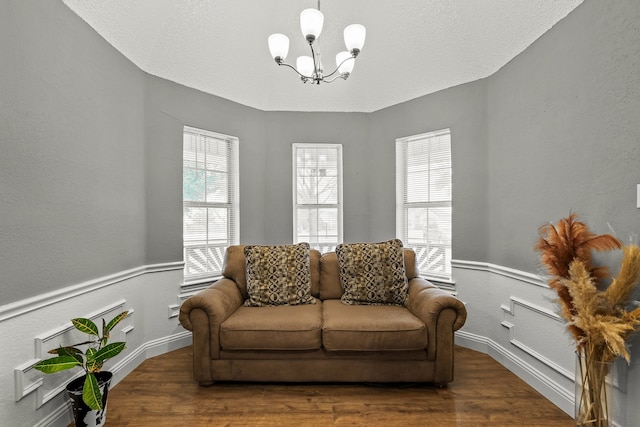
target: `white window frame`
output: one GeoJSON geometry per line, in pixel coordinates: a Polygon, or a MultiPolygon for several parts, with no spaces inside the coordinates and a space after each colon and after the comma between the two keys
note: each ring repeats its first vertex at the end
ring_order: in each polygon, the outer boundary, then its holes
{"type": "Polygon", "coordinates": [[[312,248],[318,249],[321,252],[326,252],[334,250],[336,245],[343,242],[343,173],[342,150],[342,144],[322,143],[292,143],[292,179],[293,201],[293,243],[297,243],[308,240],[298,236],[298,208],[305,208],[310,209],[333,208],[337,209],[337,238],[335,244],[329,245],[320,245],[318,241],[314,241],[308,242],[312,248]],[[298,179],[297,172],[298,168],[297,161],[297,150],[310,148],[328,148],[336,150],[337,166],[337,204],[299,204],[297,199],[298,187],[298,179]]]}
{"type": "MultiPolygon", "coordinates": [[[[452,174],[453,168],[451,162],[451,179],[449,183],[449,189],[451,196],[448,200],[424,201],[411,203],[406,201],[407,187],[407,146],[413,142],[422,142],[434,140],[445,136],[449,137],[449,156],[451,156],[451,133],[449,128],[440,130],[396,139],[396,236],[404,242],[405,246],[413,248],[416,252],[417,264],[421,274],[431,280],[446,283],[452,283],[451,274],[452,238],[443,244],[431,244],[428,237],[429,227],[425,224],[427,236],[421,244],[410,241],[408,233],[408,213],[410,208],[434,208],[449,207],[452,213],[452,174]],[[436,264],[438,257],[444,257],[444,269],[435,270],[431,267],[436,264]]],[[[452,217],[447,225],[452,231],[452,217]]],[[[424,166],[428,169],[432,166],[428,164],[424,166]]]]}
{"type": "MultiPolygon", "coordinates": [[[[222,272],[223,259],[225,250],[228,246],[238,244],[239,238],[239,138],[192,127],[184,126],[183,133],[183,177],[186,167],[184,161],[184,141],[187,134],[195,135],[196,138],[209,138],[225,142],[228,156],[226,156],[227,196],[226,202],[192,201],[183,200],[183,237],[185,232],[185,209],[190,207],[213,208],[227,209],[227,239],[223,242],[209,238],[208,216],[206,220],[205,232],[206,237],[197,242],[189,243],[183,238],[184,280],[185,284],[195,284],[209,281],[220,276],[222,272]],[[191,263],[188,257],[188,250],[192,251],[194,259],[199,258],[200,273],[187,273],[191,265],[195,265],[195,262],[191,263]]],[[[196,170],[206,171],[206,168],[196,168],[196,170]]],[[[205,174],[205,189],[206,187],[206,172],[205,174]]]]}

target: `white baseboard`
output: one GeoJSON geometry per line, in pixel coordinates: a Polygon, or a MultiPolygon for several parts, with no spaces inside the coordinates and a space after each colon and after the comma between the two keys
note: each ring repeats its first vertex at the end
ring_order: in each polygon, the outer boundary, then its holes
{"type": "Polygon", "coordinates": [[[574,410],[574,392],[563,387],[550,377],[515,355],[494,341],[487,338],[462,331],[456,332],[456,344],[477,351],[487,354],[500,363],[520,378],[526,382],[542,394],[569,415],[573,416],[574,410]]]}

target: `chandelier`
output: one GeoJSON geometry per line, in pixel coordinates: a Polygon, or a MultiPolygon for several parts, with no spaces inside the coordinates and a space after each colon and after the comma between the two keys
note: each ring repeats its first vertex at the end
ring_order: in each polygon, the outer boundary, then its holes
{"type": "Polygon", "coordinates": [[[303,83],[311,82],[318,85],[322,82],[329,83],[338,78],[347,79],[352,71],[354,66],[355,60],[364,45],[366,30],[364,26],[359,24],[348,25],[344,30],[344,36],[346,51],[339,52],[336,56],[336,69],[329,74],[325,74],[319,49],[314,49],[314,43],[320,36],[325,18],[320,11],[320,1],[318,0],[318,9],[311,8],[303,10],[300,15],[300,24],[302,33],[309,45],[311,52],[311,56],[298,56],[295,67],[285,62],[289,47],[289,39],[286,35],[277,33],[268,37],[269,51],[277,64],[286,66],[292,69],[300,76],[303,83]]]}

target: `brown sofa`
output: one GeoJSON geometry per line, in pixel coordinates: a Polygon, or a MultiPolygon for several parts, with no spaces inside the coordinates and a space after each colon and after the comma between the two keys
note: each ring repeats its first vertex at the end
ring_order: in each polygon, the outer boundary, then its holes
{"type": "Polygon", "coordinates": [[[453,380],[454,362],[454,332],[465,324],[467,310],[458,299],[418,276],[414,251],[404,248],[405,270],[409,285],[407,306],[381,305],[346,305],[341,302],[342,289],[340,281],[338,260],[335,251],[323,254],[313,249],[309,253],[311,293],[317,300],[316,304],[248,307],[243,304],[247,296],[245,246],[230,246],[226,251],[222,278],[184,302],[180,310],[179,322],[193,334],[193,376],[200,385],[210,385],[217,381],[348,382],[428,382],[443,386],[453,380]]]}

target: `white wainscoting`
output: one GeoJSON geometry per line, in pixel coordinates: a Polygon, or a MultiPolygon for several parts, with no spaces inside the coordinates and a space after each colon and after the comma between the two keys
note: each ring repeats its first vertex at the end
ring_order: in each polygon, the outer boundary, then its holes
{"type": "Polygon", "coordinates": [[[575,361],[574,350],[565,330],[564,322],[556,313],[553,291],[549,289],[543,279],[533,274],[499,266],[494,264],[454,260],[452,264],[458,297],[466,304],[469,314],[466,325],[456,334],[456,344],[487,353],[537,390],[568,414],[574,415],[574,377],[575,361]]]}
{"type": "Polygon", "coordinates": [[[3,425],[50,427],[67,426],[71,421],[71,413],[63,389],[69,380],[82,374],[79,370],[47,375],[33,369],[33,364],[45,357],[48,350],[62,344],[71,344],[83,337],[71,326],[70,319],[74,317],[87,317],[100,322],[102,318],[109,320],[116,314],[129,309],[129,315],[116,329],[112,341],[125,341],[128,347],[116,358],[108,362],[105,368],[113,372],[112,387],[148,358],[174,350],[191,344],[191,333],[183,329],[170,310],[168,315],[166,309],[182,301],[183,262],[174,262],[140,267],[100,278],[0,307],[0,341],[5,343],[0,349],[0,401],[2,401],[3,425]]]}
{"type": "MultiPolygon", "coordinates": [[[[36,408],[39,408],[64,390],[66,385],[72,380],[81,376],[83,372],[79,369],[60,372],[56,375],[45,375],[38,371],[33,369],[33,364],[52,356],[47,354],[50,349],[85,341],[87,336],[77,331],[69,321],[68,323],[47,332],[34,337],[34,358],[22,364],[14,370],[16,402],[20,400],[33,391],[36,391],[36,408]]],[[[98,322],[103,318],[109,320],[119,313],[125,311],[126,300],[120,300],[84,317],[98,322]]],[[[133,330],[132,317],[134,310],[129,308],[129,315],[118,325],[118,329],[111,334],[111,342],[126,341],[126,334],[133,330]]]]}
{"type": "MultiPolygon", "coordinates": [[[[169,263],[141,267],[0,307],[0,341],[6,344],[0,347],[0,399],[3,403],[3,424],[45,427],[67,426],[71,419],[70,410],[62,393],[51,391],[47,381],[56,381],[30,368],[42,357],[41,352],[66,335],[72,317],[108,317],[119,309],[134,310],[119,332],[119,338],[127,341],[127,349],[107,368],[114,372],[113,386],[146,359],[191,344],[191,335],[177,323],[180,303],[196,290],[183,288],[182,263],[169,263]]],[[[456,333],[456,343],[490,355],[570,415],[574,409],[574,391],[573,374],[575,367],[572,343],[564,331],[564,324],[555,312],[554,293],[538,275],[486,263],[454,260],[452,264],[457,295],[466,305],[469,315],[466,325],[456,333]]],[[[628,375],[634,380],[639,376],[623,363],[616,363],[613,385],[621,392],[626,392],[628,375]]],[[[617,413],[636,415],[635,406],[628,409],[623,395],[617,413]]],[[[638,393],[629,387],[629,398],[636,398],[638,393]]],[[[624,426],[624,421],[615,420],[615,425],[624,426]]]]}
{"type": "MultiPolygon", "coordinates": [[[[564,321],[557,312],[556,295],[547,285],[544,277],[488,263],[453,260],[452,265],[457,295],[466,305],[469,316],[464,327],[456,333],[456,344],[488,354],[527,383],[568,414],[574,416],[575,373],[575,348],[566,330],[564,321]]],[[[623,360],[618,360],[614,365],[612,376],[615,407],[613,426],[632,425],[625,422],[629,418],[626,401],[628,367],[623,360]]]]}

